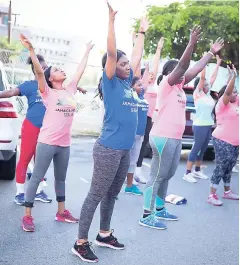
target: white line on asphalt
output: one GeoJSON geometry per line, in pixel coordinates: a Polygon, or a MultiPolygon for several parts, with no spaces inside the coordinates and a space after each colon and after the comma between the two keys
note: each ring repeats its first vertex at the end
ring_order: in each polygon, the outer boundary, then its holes
{"type": "Polygon", "coordinates": [[[81,177],[80,176],[80,180],[86,183],[88,183],[88,181],[81,177]]]}
{"type": "Polygon", "coordinates": [[[149,163],[143,162],[142,164],[145,166],[150,168],[151,167],[149,163]]]}

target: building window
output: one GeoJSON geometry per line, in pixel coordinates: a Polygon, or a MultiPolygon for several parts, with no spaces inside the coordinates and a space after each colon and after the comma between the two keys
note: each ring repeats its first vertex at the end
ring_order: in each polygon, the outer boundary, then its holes
{"type": "Polygon", "coordinates": [[[68,41],[67,40],[66,45],[69,45],[70,43],[70,41],[68,41]]]}

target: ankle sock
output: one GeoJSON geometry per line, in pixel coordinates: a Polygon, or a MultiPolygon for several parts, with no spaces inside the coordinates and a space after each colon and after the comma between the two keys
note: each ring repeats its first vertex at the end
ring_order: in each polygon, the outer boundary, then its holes
{"type": "Polygon", "coordinates": [[[106,237],[110,236],[111,233],[110,232],[108,233],[100,233],[99,231],[99,235],[103,238],[107,238],[106,237]]]}
{"type": "Polygon", "coordinates": [[[232,190],[227,190],[229,191],[226,191],[223,193],[227,194],[232,190]]]}
{"type": "Polygon", "coordinates": [[[191,170],[187,170],[186,173],[186,174],[190,174],[191,172],[191,170]]]}
{"type": "Polygon", "coordinates": [[[143,219],[144,218],[148,217],[151,213],[144,213],[143,215],[143,219]]]}
{"type": "Polygon", "coordinates": [[[197,172],[201,171],[201,168],[199,167],[195,167],[195,171],[197,172]]]}
{"type": "Polygon", "coordinates": [[[164,209],[164,207],[160,207],[162,208],[156,208],[156,211],[160,211],[164,209]]]}

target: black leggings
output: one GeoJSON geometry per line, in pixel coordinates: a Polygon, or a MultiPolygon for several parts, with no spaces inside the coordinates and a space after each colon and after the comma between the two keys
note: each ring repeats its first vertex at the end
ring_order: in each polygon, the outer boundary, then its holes
{"type": "Polygon", "coordinates": [[[137,167],[141,167],[142,165],[142,164],[144,157],[147,144],[149,141],[149,136],[152,126],[152,118],[148,116],[147,119],[147,123],[146,125],[144,138],[140,152],[139,157],[137,163],[137,167]]]}

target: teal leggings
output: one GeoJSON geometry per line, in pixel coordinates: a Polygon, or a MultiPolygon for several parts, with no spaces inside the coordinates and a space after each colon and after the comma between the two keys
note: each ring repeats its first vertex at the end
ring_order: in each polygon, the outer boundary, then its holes
{"type": "Polygon", "coordinates": [[[152,148],[153,154],[150,173],[150,181],[146,184],[146,188],[144,192],[144,209],[150,211],[154,211],[154,208],[160,208],[164,207],[166,194],[167,194],[168,184],[170,178],[172,178],[176,171],[180,160],[181,151],[182,147],[181,140],[177,139],[166,138],[162,137],[150,136],[150,144],[152,148]]]}

